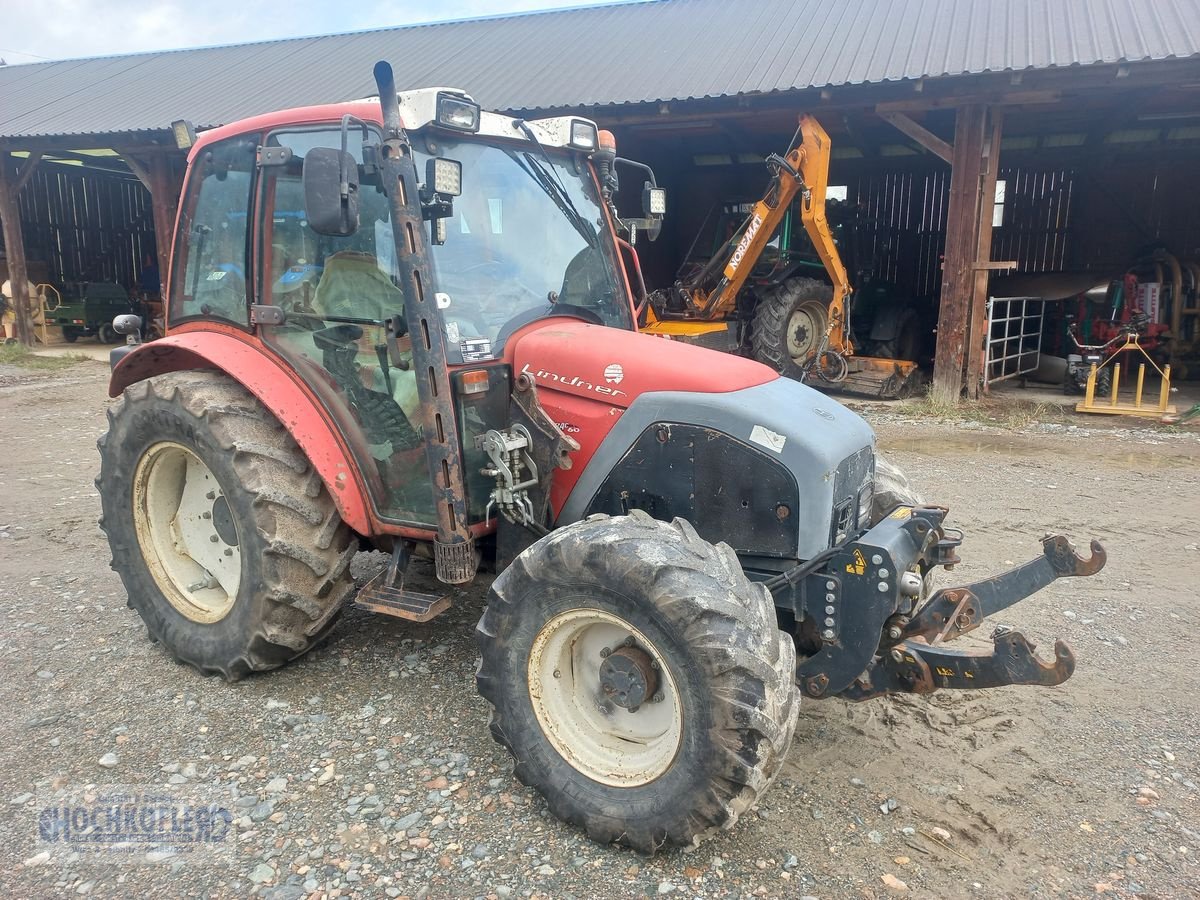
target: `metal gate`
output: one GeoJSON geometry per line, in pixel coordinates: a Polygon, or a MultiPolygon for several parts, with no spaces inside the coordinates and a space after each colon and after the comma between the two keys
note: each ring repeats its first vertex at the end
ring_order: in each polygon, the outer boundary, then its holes
{"type": "Polygon", "coordinates": [[[1039,365],[1045,301],[1036,297],[994,298],[988,299],[988,338],[986,350],[985,385],[1021,376],[1037,369],[1039,365]]]}

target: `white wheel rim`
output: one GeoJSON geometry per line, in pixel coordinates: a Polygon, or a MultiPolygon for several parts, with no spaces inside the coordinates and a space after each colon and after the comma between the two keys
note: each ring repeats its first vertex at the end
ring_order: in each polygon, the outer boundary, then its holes
{"type": "Polygon", "coordinates": [[[564,760],[587,777],[606,785],[632,787],[650,783],[667,771],[676,756],[683,737],[683,711],[674,679],[662,656],[645,635],[619,617],[595,609],[575,609],[557,615],[545,624],[533,642],[528,663],[528,681],[533,710],[544,734],[564,760]],[[657,665],[659,700],[649,699],[635,710],[625,709],[605,695],[601,687],[600,668],[607,652],[618,650],[629,639],[657,665]]]}
{"type": "Polygon", "coordinates": [[[803,307],[792,312],[788,320],[786,334],[787,347],[789,354],[793,359],[802,360],[807,358],[815,349],[822,333],[823,327],[811,310],[803,307]]]}
{"type": "Polygon", "coordinates": [[[194,622],[212,623],[225,618],[236,600],[241,574],[240,540],[237,525],[230,512],[223,489],[207,465],[191,450],[178,443],[163,442],[152,445],[139,460],[133,483],[134,524],[142,555],[159,589],[177,611],[194,622]]]}

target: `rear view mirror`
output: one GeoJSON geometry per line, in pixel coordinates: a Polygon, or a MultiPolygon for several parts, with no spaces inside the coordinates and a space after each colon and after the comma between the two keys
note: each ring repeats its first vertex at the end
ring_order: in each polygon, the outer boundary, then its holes
{"type": "Polygon", "coordinates": [[[359,228],[359,187],[357,162],[352,154],[332,148],[312,148],[305,155],[302,174],[305,197],[305,213],[310,227],[319,234],[331,236],[350,236],[359,228]]]}

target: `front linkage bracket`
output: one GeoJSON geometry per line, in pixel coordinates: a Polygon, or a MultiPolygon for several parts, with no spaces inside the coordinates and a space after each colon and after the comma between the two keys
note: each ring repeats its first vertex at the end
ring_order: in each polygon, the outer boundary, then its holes
{"type": "Polygon", "coordinates": [[[1060,577],[1085,577],[1099,572],[1106,562],[1106,552],[1097,541],[1091,541],[1091,556],[1087,560],[1079,557],[1070,541],[1062,535],[1051,535],[1043,539],[1043,556],[999,575],[972,584],[938,591],[910,620],[896,642],[919,637],[932,645],[952,639],[975,629],[987,617],[1003,610],[1041,590],[1060,577]]]}
{"type": "Polygon", "coordinates": [[[1070,678],[1075,669],[1075,656],[1065,641],[1055,641],[1053,662],[1042,662],[1035,653],[1036,646],[1016,630],[1002,626],[994,630],[992,651],[955,650],[943,644],[977,628],[985,617],[1010,607],[1061,577],[1086,577],[1101,571],[1107,556],[1099,542],[1091,541],[1091,557],[1083,560],[1064,536],[1052,535],[1044,538],[1042,557],[994,577],[973,584],[939,591],[910,619],[896,639],[885,637],[868,669],[838,695],[855,702],[897,692],[925,694],[940,689],[979,689],[1010,685],[1058,685],[1070,678]]]}

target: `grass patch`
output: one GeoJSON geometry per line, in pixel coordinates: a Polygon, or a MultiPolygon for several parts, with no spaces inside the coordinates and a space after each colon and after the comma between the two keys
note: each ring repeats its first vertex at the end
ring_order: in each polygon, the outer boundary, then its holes
{"type": "Polygon", "coordinates": [[[82,354],[71,354],[50,357],[36,355],[27,348],[18,344],[2,344],[0,348],[0,364],[15,366],[31,370],[48,371],[53,371],[65,369],[84,361],[91,361],[89,356],[82,354]]]}
{"type": "Polygon", "coordinates": [[[1013,399],[998,400],[991,398],[969,401],[963,400],[956,404],[942,402],[928,395],[905,402],[902,407],[904,411],[918,417],[952,421],[968,421],[1013,429],[1020,429],[1036,424],[1078,422],[1070,408],[1059,404],[1027,400],[1013,399]]]}

